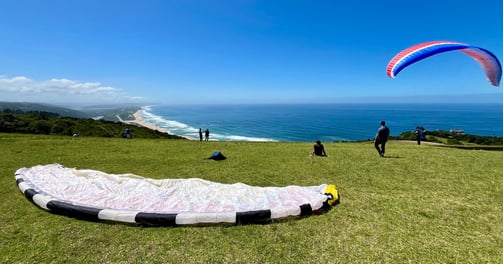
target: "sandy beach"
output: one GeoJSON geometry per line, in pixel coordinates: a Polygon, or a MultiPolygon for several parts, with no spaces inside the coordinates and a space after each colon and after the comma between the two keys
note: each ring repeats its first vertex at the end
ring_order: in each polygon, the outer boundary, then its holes
{"type": "MultiPolygon", "coordinates": [[[[154,125],[150,123],[145,121],[142,117],[142,113],[143,111],[144,110],[140,109],[133,114],[134,120],[120,120],[123,122],[129,124],[146,127],[150,129],[155,130],[173,135],[174,135],[167,130],[163,128],[154,125]]],[[[190,140],[194,139],[184,136],[179,136],[190,140]]]]}
{"type": "Polygon", "coordinates": [[[143,120],[142,115],[142,111],[144,111],[140,109],[133,114],[134,118],[134,120],[123,120],[124,124],[125,123],[146,127],[150,129],[159,131],[165,133],[169,133],[167,130],[156,126],[143,120]]]}

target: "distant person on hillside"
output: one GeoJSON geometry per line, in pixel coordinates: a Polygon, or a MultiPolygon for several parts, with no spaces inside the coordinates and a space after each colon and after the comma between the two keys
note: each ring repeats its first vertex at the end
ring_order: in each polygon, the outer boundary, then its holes
{"type": "Polygon", "coordinates": [[[125,136],[127,139],[131,139],[131,132],[129,128],[127,126],[125,129],[125,136]]]}
{"type": "Polygon", "coordinates": [[[205,141],[208,141],[209,139],[209,133],[210,135],[209,129],[206,129],[205,132],[205,141]]]}
{"type": "Polygon", "coordinates": [[[376,134],[374,141],[374,145],[376,149],[381,157],[384,157],[385,151],[385,146],[387,141],[390,134],[390,130],[389,129],[386,125],[385,121],[381,121],[381,125],[376,134]]]}
{"type": "Polygon", "coordinates": [[[199,128],[199,136],[201,142],[203,139],[203,133],[201,128],[199,128]]]}
{"type": "Polygon", "coordinates": [[[328,156],[325,151],[324,146],[321,142],[320,140],[317,140],[313,147],[313,150],[312,155],[315,156],[328,156]]]}
{"type": "Polygon", "coordinates": [[[419,146],[421,143],[421,141],[424,137],[424,128],[422,127],[417,126],[415,131],[417,143],[419,146]]]}

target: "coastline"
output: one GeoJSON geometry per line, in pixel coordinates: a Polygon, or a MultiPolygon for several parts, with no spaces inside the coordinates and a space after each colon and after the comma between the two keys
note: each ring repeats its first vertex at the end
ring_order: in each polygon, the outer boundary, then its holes
{"type": "Polygon", "coordinates": [[[391,136],[398,136],[400,132],[408,132],[419,124],[429,131],[442,131],[454,128],[464,130],[467,134],[493,137],[503,133],[503,127],[501,123],[503,113],[500,107],[481,105],[430,105],[426,107],[418,107],[418,105],[375,105],[365,106],[349,104],[344,106],[334,105],[262,105],[252,106],[246,105],[218,106],[161,106],[153,108],[148,106],[131,108],[119,112],[125,123],[129,123],[156,131],[162,132],[194,140],[199,140],[197,128],[201,126],[212,129],[212,140],[220,141],[253,141],[308,142],[318,138],[323,142],[368,141],[375,135],[375,121],[385,117],[394,132],[391,136]],[[316,121],[322,112],[323,122],[316,121]]]}
{"type": "Polygon", "coordinates": [[[168,133],[168,131],[167,130],[156,126],[152,124],[145,121],[142,117],[142,109],[138,110],[133,114],[134,119],[132,120],[124,120],[120,119],[120,121],[124,123],[129,124],[146,127],[150,129],[159,131],[164,133],[168,133]]]}
{"type": "MultiPolygon", "coordinates": [[[[160,132],[169,134],[174,135],[167,130],[163,128],[156,126],[153,124],[146,121],[142,118],[143,109],[138,109],[133,115],[134,119],[132,120],[121,120],[123,123],[141,126],[154,130],[156,130],[160,132]]],[[[189,140],[193,140],[195,139],[191,138],[185,136],[175,135],[176,136],[182,137],[189,140]]]]}

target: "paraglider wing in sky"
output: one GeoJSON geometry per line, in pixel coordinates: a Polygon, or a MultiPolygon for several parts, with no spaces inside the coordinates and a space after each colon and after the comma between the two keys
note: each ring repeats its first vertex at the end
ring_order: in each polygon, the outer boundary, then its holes
{"type": "Polygon", "coordinates": [[[495,86],[499,86],[501,78],[502,72],[501,65],[499,61],[495,55],[489,51],[481,48],[475,47],[464,49],[459,50],[468,55],[477,61],[481,66],[484,70],[487,77],[490,83],[495,86]]]}
{"type": "Polygon", "coordinates": [[[415,45],[400,52],[390,60],[387,66],[386,73],[391,78],[395,78],[398,73],[408,66],[431,56],[441,53],[456,50],[458,50],[468,55],[479,63],[483,69],[490,83],[495,86],[499,86],[502,72],[500,63],[498,59],[494,54],[487,50],[482,48],[458,42],[440,41],[433,41],[431,42],[426,42],[415,45]]]}

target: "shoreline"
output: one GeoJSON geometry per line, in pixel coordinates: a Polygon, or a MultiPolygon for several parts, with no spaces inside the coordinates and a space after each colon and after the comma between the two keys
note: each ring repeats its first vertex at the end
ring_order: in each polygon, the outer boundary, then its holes
{"type": "MultiPolygon", "coordinates": [[[[154,130],[183,138],[189,140],[198,140],[196,139],[185,136],[177,135],[171,133],[166,129],[157,126],[144,120],[142,117],[143,109],[139,109],[133,114],[134,120],[122,120],[117,114],[117,118],[123,123],[128,124],[145,127],[154,130]]],[[[424,141],[420,141],[422,145],[436,146],[439,147],[450,147],[466,149],[481,149],[494,150],[499,150],[502,146],[482,145],[477,145],[473,146],[465,145],[467,146],[461,145],[448,145],[444,143],[424,141]]],[[[401,144],[417,144],[416,140],[406,140],[396,139],[394,140],[389,140],[396,143],[401,144]]],[[[349,143],[355,143],[361,141],[346,141],[349,143]]],[[[334,143],[344,143],[344,140],[339,142],[331,142],[334,143]]],[[[368,139],[363,141],[371,142],[372,140],[368,139]]]]}
{"type": "Polygon", "coordinates": [[[134,119],[132,120],[122,120],[123,123],[130,124],[145,127],[150,129],[160,131],[158,132],[166,133],[172,135],[181,137],[190,140],[195,140],[192,138],[190,138],[186,136],[176,135],[171,133],[166,129],[157,126],[144,120],[142,117],[143,109],[140,109],[133,114],[134,119]]]}
{"type": "MultiPolygon", "coordinates": [[[[116,117],[120,122],[147,128],[158,132],[180,137],[184,139],[198,141],[199,137],[196,136],[196,131],[191,127],[186,127],[174,122],[174,124],[170,123],[162,117],[154,116],[150,111],[148,107],[134,107],[136,108],[131,108],[126,111],[116,112],[116,117]],[[172,133],[171,129],[186,135],[181,135],[177,133],[172,133]],[[144,114],[149,119],[143,119],[144,114]],[[153,122],[147,122],[150,118],[153,122]],[[166,126],[166,128],[160,127],[160,125],[166,126]],[[124,117],[121,119],[120,115],[124,117]]],[[[217,140],[228,141],[234,141],[267,142],[270,140],[261,140],[262,138],[256,136],[252,137],[240,136],[236,134],[228,135],[215,134],[217,140]]],[[[334,139],[320,140],[327,142],[353,142],[368,141],[372,139],[369,137],[356,140],[343,140],[336,137],[334,139]]],[[[273,142],[311,142],[309,141],[298,141],[276,140],[273,142]]],[[[488,137],[484,135],[475,135],[482,137],[488,137]]],[[[431,145],[427,141],[423,143],[426,144],[431,145]]],[[[235,131],[234,131],[231,133],[240,133],[235,131]]],[[[257,134],[261,131],[256,130],[257,134]]],[[[402,130],[405,132],[410,132],[406,130],[402,130]]],[[[398,139],[399,134],[395,136],[398,139]]],[[[354,136],[359,133],[355,133],[354,136]]]]}

